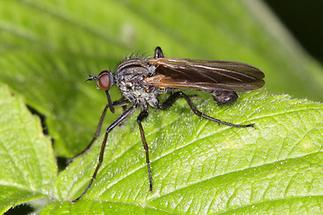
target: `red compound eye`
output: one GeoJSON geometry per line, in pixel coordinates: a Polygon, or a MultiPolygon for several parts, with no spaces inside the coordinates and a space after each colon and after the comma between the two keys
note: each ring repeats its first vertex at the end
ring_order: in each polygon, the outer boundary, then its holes
{"type": "Polygon", "coordinates": [[[100,89],[106,91],[107,89],[108,91],[111,86],[112,80],[111,81],[111,76],[110,72],[106,71],[104,71],[100,73],[98,77],[97,84],[100,89]]]}

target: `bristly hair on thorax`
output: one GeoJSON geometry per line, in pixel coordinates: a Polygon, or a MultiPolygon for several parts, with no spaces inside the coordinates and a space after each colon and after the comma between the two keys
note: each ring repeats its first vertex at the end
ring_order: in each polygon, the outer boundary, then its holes
{"type": "Polygon", "coordinates": [[[134,52],[128,55],[122,59],[119,63],[120,64],[125,61],[129,60],[138,59],[145,60],[150,58],[152,57],[148,57],[146,56],[148,55],[143,52],[136,51],[138,52],[134,52]]]}

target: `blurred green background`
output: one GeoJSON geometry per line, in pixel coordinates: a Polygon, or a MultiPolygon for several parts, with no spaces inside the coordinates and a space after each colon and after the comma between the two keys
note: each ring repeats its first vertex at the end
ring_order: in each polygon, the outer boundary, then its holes
{"type": "MultiPolygon", "coordinates": [[[[125,0],[116,1],[96,0],[92,1],[64,0],[2,0],[0,4],[0,82],[9,85],[14,92],[23,96],[27,104],[44,115],[49,134],[53,139],[56,156],[68,157],[80,151],[87,144],[93,132],[105,100],[104,94],[95,89],[95,85],[83,82],[89,74],[97,74],[100,70],[108,68],[113,70],[122,59],[128,55],[135,53],[151,56],[156,45],[162,46],[167,57],[232,60],[246,62],[262,69],[266,75],[266,89],[273,93],[285,93],[297,97],[319,101],[323,101],[323,71],[321,66],[308,52],[322,61],[322,49],[317,45],[322,37],[322,30],[317,27],[320,20],[313,15],[319,13],[320,7],[297,4],[293,1],[267,1],[292,30],[295,37],[300,40],[301,44],[293,37],[263,1],[254,0],[236,1],[219,0],[215,1],[181,0],[177,1],[125,0]],[[311,29],[302,32],[296,29],[311,29]],[[319,38],[316,42],[314,36],[319,38]]],[[[114,99],[118,98],[118,89],[112,89],[114,99]]]]}

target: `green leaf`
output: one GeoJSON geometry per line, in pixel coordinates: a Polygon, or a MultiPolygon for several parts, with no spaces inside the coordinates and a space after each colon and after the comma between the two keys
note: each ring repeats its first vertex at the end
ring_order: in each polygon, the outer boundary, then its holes
{"type": "MultiPolygon", "coordinates": [[[[87,1],[71,0],[67,1],[53,0],[15,0],[3,1],[0,7],[0,81],[7,84],[26,99],[27,103],[45,115],[50,134],[55,140],[55,153],[61,156],[70,156],[82,150],[89,140],[106,99],[101,92],[96,91],[94,86],[84,82],[88,74],[94,74],[105,68],[115,68],[119,61],[129,54],[135,52],[144,53],[151,56],[156,45],[162,46],[168,57],[184,57],[208,59],[218,59],[242,61],[260,67],[266,74],[266,87],[273,92],[282,92],[298,96],[322,100],[323,75],[322,68],[302,51],[260,1],[249,1],[205,0],[175,1],[171,0],[155,1],[146,0],[118,1],[95,0],[87,1]]],[[[113,96],[116,100],[118,96],[115,91],[113,96]]]]}
{"type": "Polygon", "coordinates": [[[0,213],[2,214],[11,207],[34,199],[45,198],[49,198],[50,194],[50,189],[56,178],[57,170],[56,164],[50,140],[49,138],[43,135],[41,125],[38,117],[32,116],[25,106],[24,102],[21,97],[13,96],[6,86],[0,85],[0,156],[1,160],[0,165],[0,213]]]}
{"type": "Polygon", "coordinates": [[[168,111],[151,110],[149,118],[143,124],[150,150],[154,189],[152,193],[148,191],[148,179],[144,152],[140,139],[140,135],[133,115],[124,125],[112,131],[106,148],[104,162],[92,187],[80,201],[72,204],[70,200],[76,198],[85,188],[95,168],[101,141],[97,141],[90,151],[70,164],[67,169],[60,173],[56,182],[55,201],[45,208],[41,213],[46,214],[76,213],[81,211],[85,214],[98,213],[120,214],[124,213],[147,214],[163,213],[180,214],[224,214],[271,214],[276,213],[297,214],[315,214],[322,213],[323,187],[323,155],[322,151],[323,135],[323,105],[305,100],[292,99],[288,96],[270,95],[262,91],[243,94],[235,105],[218,107],[213,100],[204,95],[193,100],[200,110],[220,119],[236,123],[255,123],[255,128],[232,128],[201,119],[193,115],[184,100],[180,100],[168,111]]]}

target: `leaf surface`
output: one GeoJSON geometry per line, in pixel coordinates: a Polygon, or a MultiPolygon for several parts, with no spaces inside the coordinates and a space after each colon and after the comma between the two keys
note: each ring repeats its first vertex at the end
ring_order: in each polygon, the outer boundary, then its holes
{"type": "Polygon", "coordinates": [[[50,189],[56,178],[57,170],[54,154],[52,148],[50,139],[43,134],[38,116],[32,116],[26,107],[21,97],[14,96],[5,85],[0,85],[0,156],[1,160],[0,165],[0,213],[4,212],[11,207],[34,199],[45,198],[50,198],[51,194],[50,189]]]}
{"type": "Polygon", "coordinates": [[[220,119],[236,123],[255,123],[255,128],[232,128],[201,119],[193,115],[184,101],[180,101],[168,111],[151,111],[148,119],[143,124],[150,150],[154,189],[151,194],[148,190],[148,179],[144,153],[134,115],[124,125],[113,130],[108,140],[103,164],[93,185],[86,195],[78,202],[72,205],[69,201],[77,197],[85,188],[94,170],[98,155],[101,141],[96,142],[91,151],[73,162],[65,171],[61,172],[56,183],[56,197],[59,201],[51,203],[42,214],[71,213],[76,210],[120,213],[124,210],[134,211],[138,214],[154,214],[155,212],[175,214],[239,214],[250,213],[271,214],[281,210],[293,215],[299,210],[307,214],[322,212],[323,176],[322,178],[323,108],[322,104],[304,100],[292,99],[288,96],[270,95],[262,91],[244,94],[235,105],[219,107],[209,97],[194,98],[194,102],[204,112],[220,119]]]}

